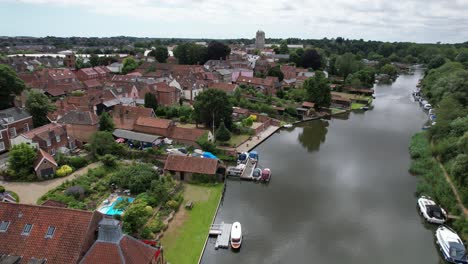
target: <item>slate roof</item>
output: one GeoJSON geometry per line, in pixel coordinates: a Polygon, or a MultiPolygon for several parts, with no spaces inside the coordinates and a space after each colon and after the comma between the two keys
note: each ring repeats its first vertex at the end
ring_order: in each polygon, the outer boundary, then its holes
{"type": "Polygon", "coordinates": [[[98,116],[90,111],[89,111],[72,110],[67,112],[61,118],[57,120],[58,123],[69,124],[90,125],[94,125],[98,123],[98,116]]]}
{"type": "Polygon", "coordinates": [[[47,259],[47,264],[77,263],[87,251],[94,240],[94,235],[100,221],[103,216],[98,211],[93,212],[53,207],[6,203],[0,203],[0,221],[9,221],[10,223],[6,232],[0,232],[0,252],[7,255],[16,256],[22,256],[22,263],[35,263],[39,259],[47,259]],[[46,234],[50,225],[56,228],[51,238],[46,238],[46,234]],[[33,224],[29,235],[22,234],[26,224],[33,224]]]}
{"type": "Polygon", "coordinates": [[[122,138],[130,140],[135,140],[143,142],[152,143],[156,141],[156,140],[160,138],[160,136],[142,133],[121,129],[115,129],[113,133],[114,137],[122,138]]]}
{"type": "Polygon", "coordinates": [[[216,172],[218,165],[218,160],[214,159],[194,157],[174,155],[169,155],[166,161],[164,169],[165,170],[181,172],[198,173],[212,175],[216,174],[216,172]]]}
{"type": "Polygon", "coordinates": [[[5,125],[16,122],[17,121],[25,118],[32,117],[29,112],[28,112],[24,109],[16,107],[11,107],[13,108],[3,109],[5,110],[0,110],[0,125],[5,125]]]}

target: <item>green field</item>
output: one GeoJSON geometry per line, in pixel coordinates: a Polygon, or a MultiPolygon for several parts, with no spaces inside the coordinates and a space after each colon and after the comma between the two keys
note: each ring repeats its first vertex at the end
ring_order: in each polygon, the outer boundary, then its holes
{"type": "Polygon", "coordinates": [[[222,183],[215,186],[203,186],[187,184],[184,187],[184,202],[165,233],[161,241],[164,248],[165,259],[170,263],[175,264],[190,264],[197,263],[202,250],[219,201],[221,197],[223,187],[222,183]],[[187,210],[183,207],[188,200],[195,202],[192,210],[187,210]]]}

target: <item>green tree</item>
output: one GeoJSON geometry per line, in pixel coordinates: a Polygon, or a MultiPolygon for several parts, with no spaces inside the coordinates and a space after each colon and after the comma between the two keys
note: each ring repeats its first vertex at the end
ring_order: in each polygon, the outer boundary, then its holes
{"type": "Polygon", "coordinates": [[[111,182],[121,187],[130,189],[131,193],[137,194],[142,193],[150,189],[152,181],[159,179],[159,175],[155,169],[149,164],[131,164],[133,165],[126,166],[122,168],[111,177],[111,182]]]}
{"type": "Polygon", "coordinates": [[[167,48],[167,47],[159,45],[147,55],[155,57],[156,60],[161,63],[165,63],[169,55],[167,48]]]}
{"type": "Polygon", "coordinates": [[[206,62],[207,58],[207,48],[193,43],[182,43],[177,46],[174,50],[174,55],[178,60],[180,65],[181,64],[203,64],[206,62]]]}
{"type": "Polygon", "coordinates": [[[123,60],[123,64],[122,73],[125,74],[126,74],[134,70],[138,67],[138,64],[136,60],[132,57],[128,57],[123,60]]]}
{"type": "Polygon", "coordinates": [[[303,85],[307,93],[307,99],[310,101],[315,103],[317,107],[328,107],[331,102],[331,92],[329,82],[324,73],[320,71],[317,71],[314,77],[309,78],[305,80],[303,85]]]}
{"type": "Polygon", "coordinates": [[[286,40],[285,40],[281,41],[281,43],[279,49],[280,54],[288,54],[289,52],[289,50],[288,45],[286,40]]]}
{"type": "Polygon", "coordinates": [[[36,159],[36,151],[30,146],[24,143],[20,143],[22,144],[15,145],[11,148],[9,153],[8,168],[11,175],[17,179],[23,179],[27,177],[32,174],[33,168],[34,163],[36,159]]]}
{"type": "Polygon", "coordinates": [[[14,96],[11,95],[19,95],[26,87],[23,81],[17,75],[8,65],[0,64],[0,109],[3,109],[12,106],[12,103],[14,96]]]}
{"type": "Polygon", "coordinates": [[[136,201],[128,207],[124,214],[122,219],[123,221],[123,225],[124,229],[127,233],[132,234],[137,233],[143,226],[147,221],[150,216],[152,215],[153,211],[151,207],[146,203],[142,201],[136,201]]]}
{"type": "Polygon", "coordinates": [[[99,61],[100,63],[98,55],[94,54],[92,54],[89,59],[89,62],[93,68],[94,67],[99,66],[99,61]]]}
{"type": "Polygon", "coordinates": [[[113,132],[115,128],[114,123],[112,118],[107,112],[103,112],[100,117],[99,124],[99,130],[102,131],[106,131],[113,132]]]}
{"type": "Polygon", "coordinates": [[[279,65],[272,67],[268,70],[267,75],[268,76],[278,77],[278,78],[280,82],[284,79],[284,75],[282,71],[281,70],[279,65]]]}
{"type": "Polygon", "coordinates": [[[385,64],[380,70],[381,73],[389,75],[391,77],[396,77],[398,73],[398,71],[396,67],[394,65],[390,64],[385,64]]]}
{"type": "Polygon", "coordinates": [[[220,126],[218,128],[216,132],[216,140],[223,142],[225,142],[229,141],[231,137],[231,133],[230,132],[226,127],[223,121],[220,126]]]}
{"type": "Polygon", "coordinates": [[[90,151],[93,155],[95,157],[102,156],[108,154],[114,154],[115,151],[118,146],[113,137],[111,132],[105,131],[98,131],[91,136],[90,143],[90,151]]]}
{"type": "Polygon", "coordinates": [[[208,127],[212,127],[214,122],[214,126],[216,127],[220,125],[221,121],[225,122],[226,127],[231,128],[232,126],[232,106],[230,102],[226,93],[222,91],[213,89],[209,89],[199,94],[195,99],[194,106],[195,120],[199,123],[204,123],[208,127]]]}
{"type": "Polygon", "coordinates": [[[156,111],[158,107],[158,103],[156,98],[154,94],[150,93],[146,93],[144,99],[145,100],[144,103],[145,108],[151,108],[155,111],[156,111]]]}
{"type": "Polygon", "coordinates": [[[335,64],[336,70],[338,74],[346,79],[348,75],[353,73],[359,71],[362,67],[361,63],[357,60],[356,59],[354,54],[350,53],[345,53],[337,58],[335,64]]]}
{"type": "Polygon", "coordinates": [[[322,66],[322,62],[321,57],[317,51],[318,50],[312,49],[308,49],[304,51],[304,52],[301,56],[299,66],[306,68],[311,68],[315,70],[319,69],[322,66]]]}
{"type": "Polygon", "coordinates": [[[454,160],[453,164],[451,168],[451,174],[458,182],[460,186],[468,186],[468,154],[459,154],[454,160]]]}
{"type": "Polygon", "coordinates": [[[214,60],[225,59],[230,55],[231,49],[226,45],[218,41],[213,41],[209,43],[207,50],[207,60],[214,60]]]}
{"type": "Polygon", "coordinates": [[[429,70],[430,69],[434,69],[439,67],[445,64],[446,60],[443,56],[439,55],[438,55],[431,59],[427,66],[429,70]]]}
{"type": "Polygon", "coordinates": [[[56,107],[51,102],[47,96],[41,93],[36,90],[30,90],[27,95],[26,106],[27,111],[32,115],[34,127],[39,127],[44,125],[48,123],[47,114],[51,112],[55,111],[56,107]]]}

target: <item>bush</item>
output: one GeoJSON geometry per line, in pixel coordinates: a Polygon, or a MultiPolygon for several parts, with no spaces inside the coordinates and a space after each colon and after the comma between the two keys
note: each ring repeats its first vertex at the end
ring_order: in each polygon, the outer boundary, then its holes
{"type": "Polygon", "coordinates": [[[88,160],[85,158],[81,156],[77,156],[75,157],[71,157],[68,162],[68,164],[76,170],[77,170],[84,167],[88,164],[88,160]]]}
{"type": "Polygon", "coordinates": [[[117,164],[117,158],[114,156],[110,154],[107,154],[103,156],[98,159],[104,164],[104,166],[111,168],[115,167],[117,164]]]}
{"type": "Polygon", "coordinates": [[[111,179],[111,183],[116,183],[119,187],[131,189],[129,190],[135,194],[139,194],[144,192],[150,188],[152,180],[156,180],[159,179],[159,174],[155,171],[151,165],[147,164],[133,164],[123,168],[114,174],[111,179]]]}
{"type": "Polygon", "coordinates": [[[166,202],[166,207],[170,208],[174,210],[178,210],[179,207],[179,203],[177,201],[173,200],[168,200],[170,201],[166,202]]]}
{"type": "Polygon", "coordinates": [[[56,176],[59,177],[63,177],[68,175],[72,173],[73,171],[73,170],[70,166],[66,165],[63,165],[63,166],[59,168],[56,172],[56,176]]]}
{"type": "Polygon", "coordinates": [[[192,182],[195,183],[216,183],[217,181],[217,177],[213,175],[209,175],[205,174],[194,173],[192,176],[192,182]]]}
{"type": "Polygon", "coordinates": [[[65,195],[74,197],[76,199],[80,199],[84,198],[85,192],[84,188],[80,186],[71,186],[73,187],[69,187],[65,192],[65,195]]]}
{"type": "Polygon", "coordinates": [[[6,190],[5,187],[0,185],[0,193],[6,192],[4,191],[6,190]]]}

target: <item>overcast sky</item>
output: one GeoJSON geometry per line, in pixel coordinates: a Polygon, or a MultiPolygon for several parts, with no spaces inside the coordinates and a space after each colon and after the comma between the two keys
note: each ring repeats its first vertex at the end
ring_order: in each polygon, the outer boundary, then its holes
{"type": "Polygon", "coordinates": [[[340,36],[353,39],[392,41],[435,42],[451,43],[468,41],[468,0],[413,0],[399,1],[377,0],[215,0],[0,0],[0,35],[13,36],[23,35],[32,36],[116,36],[210,38],[253,38],[258,29],[265,31],[266,37],[279,38],[295,37],[320,39],[325,37],[332,38],[340,36]]]}

